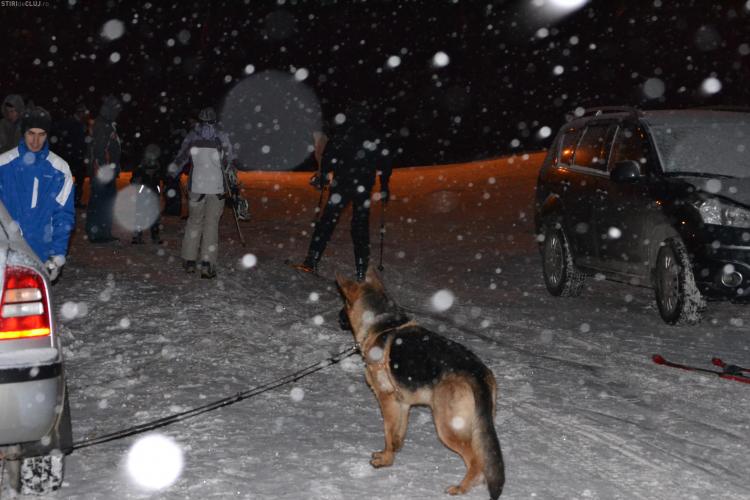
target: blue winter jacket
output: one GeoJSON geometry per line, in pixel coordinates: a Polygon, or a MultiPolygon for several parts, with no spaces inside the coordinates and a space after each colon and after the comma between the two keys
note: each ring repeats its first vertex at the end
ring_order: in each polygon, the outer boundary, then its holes
{"type": "Polygon", "coordinates": [[[68,243],[75,221],[75,212],[73,202],[73,192],[74,186],[70,168],[64,160],[49,150],[48,141],[38,153],[30,152],[22,138],[18,147],[0,154],[0,197],[8,212],[19,225],[26,241],[43,262],[51,256],[67,254],[68,243]]]}

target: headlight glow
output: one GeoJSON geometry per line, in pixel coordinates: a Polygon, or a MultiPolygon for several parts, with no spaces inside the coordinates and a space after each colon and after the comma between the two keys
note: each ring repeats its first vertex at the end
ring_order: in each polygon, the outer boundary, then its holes
{"type": "Polygon", "coordinates": [[[699,202],[697,206],[702,219],[705,223],[740,228],[750,228],[750,210],[734,205],[726,203],[716,198],[712,198],[699,202]]]}

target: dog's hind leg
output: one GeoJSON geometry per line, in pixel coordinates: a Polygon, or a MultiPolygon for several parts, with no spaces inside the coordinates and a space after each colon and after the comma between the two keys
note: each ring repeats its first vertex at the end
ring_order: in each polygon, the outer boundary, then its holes
{"type": "Polygon", "coordinates": [[[384,422],[385,444],[384,450],[372,453],[371,466],[378,468],[392,465],[394,458],[395,452],[399,451],[403,445],[407,428],[409,411],[410,405],[398,402],[393,393],[381,393],[377,395],[379,401],[384,422]]]}
{"type": "Polygon", "coordinates": [[[483,467],[481,450],[476,449],[474,435],[476,431],[474,427],[475,416],[474,399],[470,385],[461,382],[455,383],[443,381],[440,387],[436,389],[432,407],[434,420],[439,438],[447,447],[461,456],[467,468],[466,474],[460,483],[447,488],[445,492],[454,495],[463,494],[469,491],[473,485],[480,483],[483,478],[483,467]]]}

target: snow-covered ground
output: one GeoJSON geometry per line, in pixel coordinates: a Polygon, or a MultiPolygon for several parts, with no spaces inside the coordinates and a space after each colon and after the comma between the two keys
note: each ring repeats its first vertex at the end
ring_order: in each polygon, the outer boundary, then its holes
{"type": "MultiPolygon", "coordinates": [[[[580,299],[551,298],[543,284],[533,230],[532,193],[541,154],[462,166],[398,169],[391,182],[395,197],[387,208],[383,278],[393,297],[422,323],[470,347],[495,372],[499,390],[496,426],[506,460],[507,481],[503,499],[750,499],[747,455],[750,432],[750,386],[652,364],[652,353],[709,367],[712,355],[749,366],[748,332],[750,308],[724,303],[710,303],[705,321],[695,327],[670,327],[661,322],[650,290],[590,278],[580,299]],[[455,300],[446,312],[435,311],[433,296],[447,290],[455,300]]],[[[121,243],[104,247],[87,244],[79,224],[62,282],[54,290],[63,321],[66,360],[76,442],[199,406],[261,385],[326,359],[352,345],[350,333],[340,331],[336,320],[342,302],[330,282],[296,274],[283,261],[304,257],[317,198],[304,173],[245,173],[253,220],[241,224],[248,246],[240,246],[229,211],[222,218],[219,278],[209,281],[181,272],[179,250],[183,220],[165,216],[165,246],[129,245],[130,234],[120,229],[121,243]]],[[[428,409],[412,410],[406,445],[391,468],[376,470],[369,465],[370,453],[383,446],[382,422],[376,402],[364,380],[361,360],[353,356],[288,385],[159,430],[181,447],[185,465],[174,485],[154,492],[138,486],[127,471],[128,452],[141,435],[78,450],[68,457],[65,486],[56,497],[75,499],[255,499],[444,499],[443,489],[464,477],[464,463],[438,441],[428,409]]],[[[347,214],[339,225],[320,268],[323,275],[354,272],[347,214]]],[[[372,208],[373,264],[379,263],[380,206],[372,208]]],[[[160,459],[148,467],[163,478],[170,462],[160,459]]],[[[487,498],[485,486],[475,488],[466,498],[487,498]]]]}

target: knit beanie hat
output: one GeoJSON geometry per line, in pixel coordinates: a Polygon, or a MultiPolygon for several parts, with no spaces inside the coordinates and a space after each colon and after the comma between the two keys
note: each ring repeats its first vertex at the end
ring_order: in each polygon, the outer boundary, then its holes
{"type": "Polygon", "coordinates": [[[25,110],[21,119],[21,131],[24,135],[26,131],[32,128],[38,128],[50,133],[52,119],[49,113],[43,108],[38,106],[25,110]]]}

